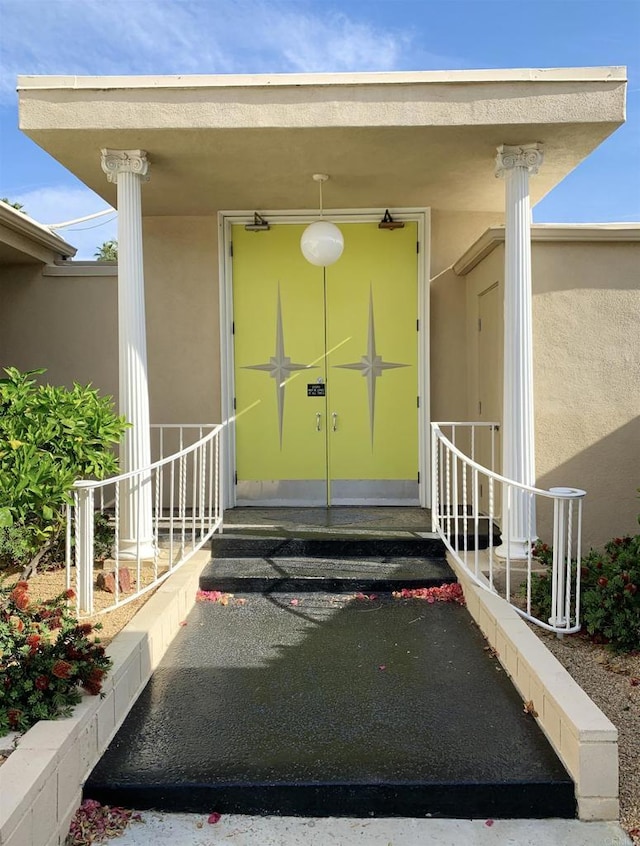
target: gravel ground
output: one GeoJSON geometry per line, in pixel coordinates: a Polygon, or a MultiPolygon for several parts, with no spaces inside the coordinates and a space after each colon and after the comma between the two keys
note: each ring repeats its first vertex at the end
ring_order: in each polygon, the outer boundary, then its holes
{"type": "MultiPolygon", "coordinates": [[[[97,634],[102,644],[107,645],[115,636],[132,618],[154,592],[152,589],[142,597],[107,613],[98,614],[85,618],[88,622],[101,624],[102,628],[97,634]]],[[[48,599],[60,594],[66,587],[64,570],[53,570],[35,574],[29,581],[29,594],[32,601],[48,599]]],[[[94,593],[95,607],[101,609],[111,604],[114,598],[112,594],[99,590],[94,586],[94,593]]],[[[142,581],[146,584],[151,577],[151,566],[142,568],[148,571],[143,573],[142,581]]],[[[8,584],[19,579],[17,574],[6,580],[8,584]]]]}
{"type": "Polygon", "coordinates": [[[549,649],[617,728],[619,733],[620,798],[621,812],[621,824],[631,835],[635,844],[640,844],[640,654],[620,656],[580,636],[568,636],[562,639],[533,626],[532,628],[549,649]]]}

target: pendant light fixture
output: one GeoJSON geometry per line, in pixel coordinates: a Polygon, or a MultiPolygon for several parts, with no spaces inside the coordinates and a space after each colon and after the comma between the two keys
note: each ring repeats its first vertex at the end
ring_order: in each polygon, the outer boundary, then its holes
{"type": "Polygon", "coordinates": [[[342,254],[344,246],[343,236],[339,228],[331,222],[323,218],[322,184],[330,178],[327,174],[313,174],[313,180],[319,184],[319,197],[320,219],[309,225],[302,234],[300,244],[303,255],[313,265],[326,267],[337,261],[342,254]]]}

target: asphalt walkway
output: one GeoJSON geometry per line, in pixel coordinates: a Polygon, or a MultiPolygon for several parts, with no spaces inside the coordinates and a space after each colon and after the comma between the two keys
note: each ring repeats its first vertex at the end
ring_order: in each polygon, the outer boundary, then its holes
{"type": "Polygon", "coordinates": [[[393,599],[389,593],[362,600],[350,595],[314,592],[297,595],[283,593],[238,595],[227,605],[198,602],[86,785],[85,796],[110,804],[184,812],[205,812],[208,808],[228,813],[363,817],[371,816],[518,817],[575,817],[574,785],[497,660],[485,649],[486,643],[465,608],[453,603],[393,599]]]}

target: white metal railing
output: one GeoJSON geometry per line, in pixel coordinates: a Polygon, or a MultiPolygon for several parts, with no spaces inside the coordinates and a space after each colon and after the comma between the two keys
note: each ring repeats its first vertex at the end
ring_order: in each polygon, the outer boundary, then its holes
{"type": "Polygon", "coordinates": [[[97,614],[112,610],[138,598],[158,585],[200,549],[215,532],[222,530],[222,426],[218,424],[186,425],[152,425],[151,434],[153,462],[146,467],[100,481],[77,481],[73,490],[73,502],[67,509],[66,560],[67,587],[75,589],[78,615],[97,614]],[[96,581],[101,574],[108,589],[96,590],[96,581]],[[127,538],[122,537],[125,525],[127,538]]]}
{"type": "Polygon", "coordinates": [[[432,529],[441,537],[450,553],[476,584],[503,596],[521,616],[545,629],[559,633],[574,633],[580,629],[580,575],[583,490],[571,488],[538,489],[501,476],[494,471],[499,424],[480,422],[432,423],[432,529]],[[544,620],[534,615],[532,605],[532,576],[539,567],[534,555],[534,545],[538,539],[536,525],[544,525],[552,538],[553,556],[551,575],[551,610],[549,618],[544,620]],[[479,453],[487,457],[488,468],[478,461],[479,453]],[[465,454],[459,445],[462,440],[471,455],[465,454]],[[498,531],[501,536],[500,547],[495,546],[498,531]]]}

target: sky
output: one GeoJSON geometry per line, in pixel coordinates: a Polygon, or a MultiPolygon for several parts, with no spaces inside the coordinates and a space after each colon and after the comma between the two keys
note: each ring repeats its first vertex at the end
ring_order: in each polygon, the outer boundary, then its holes
{"type": "MultiPolygon", "coordinates": [[[[323,72],[627,65],[628,73],[627,122],[533,209],[535,222],[640,222],[640,0],[341,0],[53,0],[0,0],[0,196],[23,204],[30,216],[45,224],[62,222],[108,208],[104,202],[18,130],[16,79],[18,74],[66,74],[89,75],[323,72]]],[[[99,245],[116,236],[115,214],[60,231],[78,250],[77,258],[91,258],[99,245]]]]}

